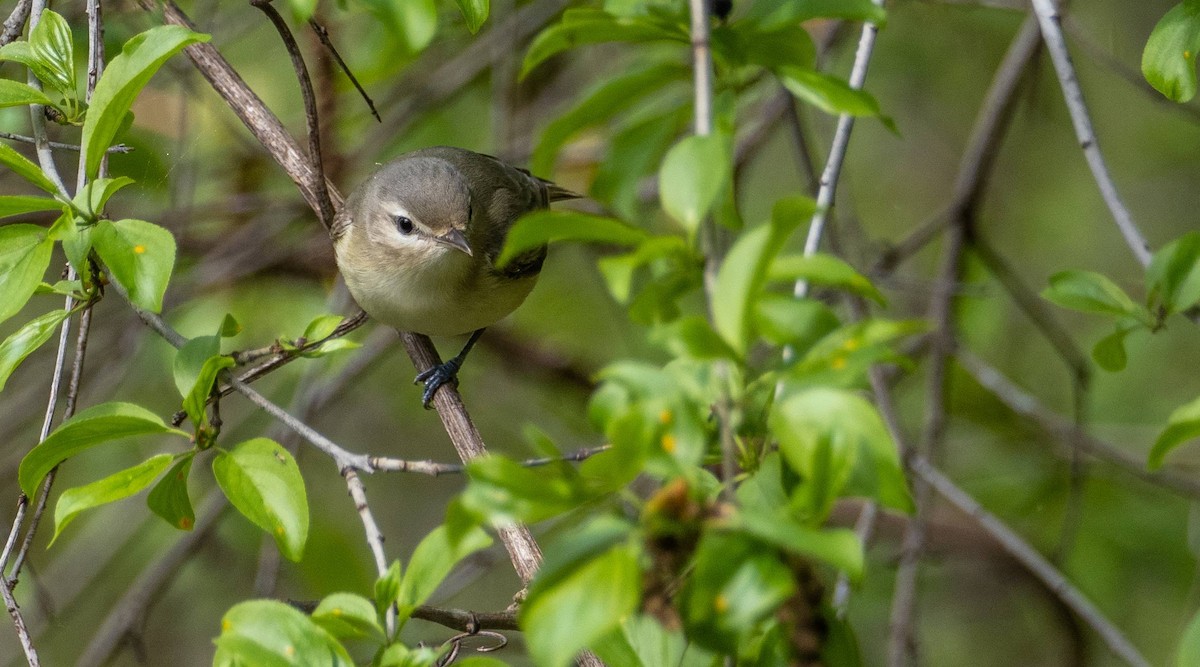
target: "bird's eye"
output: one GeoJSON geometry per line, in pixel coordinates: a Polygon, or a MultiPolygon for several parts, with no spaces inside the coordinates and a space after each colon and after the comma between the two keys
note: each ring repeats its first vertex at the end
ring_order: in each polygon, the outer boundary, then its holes
{"type": "Polygon", "coordinates": [[[468,213],[467,218],[469,222],[472,219],[473,215],[473,206],[469,204],[468,209],[468,213]]]}
{"type": "Polygon", "coordinates": [[[395,219],[396,227],[401,233],[406,235],[412,232],[414,228],[414,223],[408,216],[397,216],[395,219]]]}

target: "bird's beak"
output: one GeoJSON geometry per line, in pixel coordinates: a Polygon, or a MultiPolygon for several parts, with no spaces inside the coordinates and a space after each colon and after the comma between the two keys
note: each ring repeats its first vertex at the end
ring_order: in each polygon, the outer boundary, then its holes
{"type": "Polygon", "coordinates": [[[433,237],[439,242],[459,250],[470,256],[474,255],[465,235],[460,230],[454,229],[449,232],[441,236],[433,237]]]}

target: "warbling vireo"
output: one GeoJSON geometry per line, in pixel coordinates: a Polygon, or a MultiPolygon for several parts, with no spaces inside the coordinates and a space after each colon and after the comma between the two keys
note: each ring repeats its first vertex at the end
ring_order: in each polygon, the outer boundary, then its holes
{"type": "Polygon", "coordinates": [[[547,207],[552,202],[581,196],[490,156],[452,147],[433,147],[407,153],[381,166],[349,195],[331,230],[338,265],[352,295],[370,316],[399,330],[438,336],[472,333],[465,346],[457,356],[418,375],[415,382],[424,381],[423,404],[427,406],[440,385],[456,381],[457,370],[485,328],[515,310],[532,290],[547,254],[544,246],[522,254],[500,269],[495,264],[511,227],[522,213],[547,207]]]}

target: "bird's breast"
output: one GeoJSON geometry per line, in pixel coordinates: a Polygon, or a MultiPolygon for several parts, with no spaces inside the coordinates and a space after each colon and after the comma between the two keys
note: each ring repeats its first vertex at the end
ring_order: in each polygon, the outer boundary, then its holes
{"type": "Polygon", "coordinates": [[[338,261],[349,290],[361,307],[373,318],[396,329],[438,336],[465,334],[490,325],[508,315],[522,303],[536,282],[536,274],[514,279],[497,274],[454,249],[427,262],[375,263],[375,270],[361,270],[371,264],[343,256],[350,248],[339,248],[338,261]]]}

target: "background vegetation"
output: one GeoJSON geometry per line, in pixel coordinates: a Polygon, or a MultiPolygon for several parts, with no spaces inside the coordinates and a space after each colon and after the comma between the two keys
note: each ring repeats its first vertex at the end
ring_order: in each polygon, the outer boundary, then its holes
{"type": "MultiPolygon", "coordinates": [[[[956,182],[977,162],[964,157],[995,72],[1030,13],[1024,2],[897,1],[889,4],[865,85],[884,117],[866,113],[854,127],[824,248],[855,266],[887,296],[876,316],[926,323],[876,358],[891,388],[902,442],[935,444],[928,461],[1050,560],[1153,665],[1188,661],[1175,655],[1197,604],[1193,499],[1200,495],[1195,449],[1174,451],[1159,472],[1146,472],[1146,458],[1174,410],[1200,395],[1195,325],[1177,314],[1154,333],[1135,331],[1126,340],[1128,366],[1117,373],[1098,368],[1090,350],[1113,329],[1114,318],[1059,309],[1037,294],[1066,269],[1101,272],[1141,303],[1145,273],[1117,229],[1082,156],[1051,61],[1040,46],[1022,70],[994,162],[973,198],[955,204],[956,182]],[[947,235],[936,234],[908,257],[894,254],[913,231],[941,216],[964,235],[961,270],[946,273],[947,235]],[[947,396],[943,436],[938,437],[938,393],[947,396]],[[951,297],[941,329],[936,306],[951,297]],[[947,384],[936,382],[943,351],[947,384]]],[[[357,1],[317,5],[316,16],[380,110],[379,123],[309,30],[289,14],[316,83],[327,177],[345,193],[377,164],[412,148],[445,143],[497,154],[595,198],[580,210],[611,213],[657,234],[681,230],[659,206],[654,177],[668,147],[692,131],[688,50],[683,43],[600,43],[557,55],[519,77],[533,35],[559,22],[566,0],[496,0],[476,36],[450,3],[357,1]],[[630,111],[599,113],[552,155],[546,132],[592,90],[657,58],[676,61],[682,73],[630,111]],[[673,106],[677,116],[632,138],[628,128],[673,106]]],[[[377,572],[358,514],[328,457],[302,443],[252,404],[234,395],[221,403],[221,444],[227,446],[267,434],[293,449],[305,482],[311,521],[303,561],[280,560],[274,541],[234,511],[212,512],[220,493],[209,466],[196,466],[189,483],[198,525],[182,534],[133,499],[80,515],[49,549],[49,519],[36,536],[15,593],[44,664],[201,664],[210,660],[225,612],[255,596],[312,602],[338,590],[371,596],[377,572]]],[[[185,337],[211,335],[229,312],[242,327],[222,350],[248,350],[299,337],[318,315],[353,311],[335,298],[336,271],[327,236],[287,176],[183,55],[170,59],[133,105],[136,123],[118,139],[135,150],[110,156],[110,174],[136,180],[108,205],[112,219],[148,219],[170,230],[179,250],[161,313],[185,337]]],[[[1122,664],[1086,622],[970,515],[916,489],[925,543],[913,551],[913,515],[884,511],[866,543],[865,573],[844,606],[865,664],[885,664],[896,620],[913,625],[908,658],[929,665],[1122,664]],[[895,604],[898,572],[915,572],[915,607],[895,604]]],[[[566,454],[608,442],[587,409],[598,370],[625,358],[661,365],[681,355],[661,329],[636,322],[610,292],[596,259],[614,256],[610,247],[557,244],[536,292],[514,316],[489,331],[460,376],[463,398],[490,451],[522,460],[547,454],[529,424],[566,454]]],[[[1069,5],[1063,23],[1101,148],[1122,197],[1155,251],[1195,228],[1200,117],[1194,104],[1171,103],[1144,83],[1139,67],[1148,36],[1173,3],[1099,0],[1069,5]]],[[[457,461],[436,414],[421,409],[411,363],[392,333],[369,324],[348,336],[363,346],[289,364],[254,386],[348,450],[411,460],[457,461]]],[[[838,119],[784,91],[776,75],[736,77],[719,63],[718,124],[723,92],[738,91],[734,158],[737,213],[751,228],[769,219],[779,199],[814,192],[838,119]]],[[[94,306],[80,408],[116,400],[138,403],[166,420],[180,408],[172,349],[109,290],[94,306]]],[[[195,1],[180,6],[295,136],[304,137],[304,112],[287,54],[271,24],[250,4],[195,1]]],[[[364,479],[390,560],[407,559],[465,486],[464,476],[379,473],[364,479]]],[[[54,362],[54,339],[16,369],[0,398],[0,497],[18,498],[17,467],[38,439],[54,362]]],[[[430,599],[439,607],[502,611],[522,586],[499,543],[468,558],[430,599]]],[[[82,452],[62,467],[54,489],[79,487],[165,450],[163,435],[82,452]]],[[[848,78],[862,22],[819,17],[808,22],[821,72],[848,78]]],[[[162,21],[161,11],[119,2],[104,9],[106,51],[162,21]]],[[[62,300],[41,294],[0,327],[4,337],[62,300]]],[[[828,527],[853,527],[866,500],[843,497],[828,514],[828,527]]],[[[74,30],[75,54],[86,53],[86,18],[80,5],[54,5],[74,30]]],[[[455,631],[417,620],[405,627],[404,640],[440,643],[455,631]]],[[[27,107],[0,108],[0,130],[30,134],[27,107]]],[[[540,543],[552,542],[587,512],[534,525],[540,543]]],[[[509,632],[511,644],[493,657],[526,665],[522,634],[509,632]]],[[[848,321],[857,305],[832,289],[817,294],[848,321]]],[[[2,632],[0,656],[17,665],[25,659],[13,632],[2,632]]],[[[818,564],[824,603],[832,604],[838,570],[818,564]]],[[[32,192],[16,174],[2,170],[4,194],[32,192]]],[[[51,139],[78,143],[79,130],[50,124],[51,139]]],[[[11,219],[48,227],[58,215],[52,211],[11,219]]],[[[704,313],[703,298],[695,292],[683,300],[684,311],[704,313]]],[[[5,61],[0,76],[24,81],[23,67],[5,61]]],[[[652,498],[660,487],[643,479],[631,495],[652,498]]],[[[731,26],[755,8],[734,3],[731,26]]],[[[62,152],[63,174],[74,174],[74,156],[62,152]]],[[[871,396],[863,377],[843,383],[871,396]]],[[[56,249],[48,282],[66,260],[56,249]]],[[[802,248],[803,224],[785,252],[802,248]]],[[[445,354],[460,341],[436,341],[445,354]]],[[[662,6],[687,17],[681,2],[662,6]]]]}

